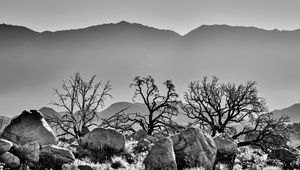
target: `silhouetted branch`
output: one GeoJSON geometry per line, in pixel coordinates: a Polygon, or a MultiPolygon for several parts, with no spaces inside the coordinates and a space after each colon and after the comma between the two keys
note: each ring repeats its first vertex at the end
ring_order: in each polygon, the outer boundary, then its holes
{"type": "Polygon", "coordinates": [[[102,108],[107,97],[111,97],[110,92],[112,88],[109,82],[105,83],[102,90],[100,90],[101,82],[95,82],[96,75],[91,77],[88,81],[84,81],[78,72],[66,83],[64,80],[62,86],[62,92],[57,89],[54,90],[54,94],[58,97],[58,101],[52,103],[52,104],[65,110],[61,117],[56,117],[48,118],[48,122],[50,123],[52,127],[56,128],[59,136],[65,135],[67,134],[77,138],[81,137],[84,133],[83,130],[95,125],[95,119],[98,118],[97,113],[98,107],[102,108]]]}

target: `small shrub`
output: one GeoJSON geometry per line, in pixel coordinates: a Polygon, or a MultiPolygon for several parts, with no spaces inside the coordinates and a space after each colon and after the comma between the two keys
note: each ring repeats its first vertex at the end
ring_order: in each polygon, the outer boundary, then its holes
{"type": "Polygon", "coordinates": [[[268,166],[263,169],[264,170],[281,170],[281,168],[279,167],[272,166],[268,166]]]}
{"type": "Polygon", "coordinates": [[[115,169],[123,168],[126,169],[128,168],[128,164],[123,158],[119,157],[113,157],[112,160],[111,167],[115,169]]]}
{"type": "Polygon", "coordinates": [[[125,146],[125,151],[123,152],[128,153],[133,153],[134,151],[134,149],[137,145],[138,141],[126,141],[125,146]]]}
{"type": "MultiPolygon", "coordinates": [[[[94,170],[112,170],[116,169],[121,170],[141,170],[145,169],[143,162],[146,156],[147,156],[147,152],[138,153],[134,153],[133,149],[137,142],[135,141],[127,141],[125,149],[125,151],[117,156],[114,156],[111,158],[101,162],[102,163],[95,163],[92,158],[87,157],[79,159],[76,159],[73,163],[69,164],[64,164],[63,166],[63,170],[79,170],[79,168],[77,167],[84,166],[88,166],[92,168],[94,170]],[[131,156],[133,160],[132,164],[129,164],[128,160],[126,160],[126,156],[123,155],[131,155],[131,156]]],[[[193,169],[196,170],[203,170],[201,169],[193,169]]]]}
{"type": "Polygon", "coordinates": [[[228,165],[222,163],[218,163],[215,167],[215,170],[229,170],[228,165]]]}
{"type": "Polygon", "coordinates": [[[242,148],[238,148],[238,151],[237,156],[235,160],[235,164],[234,169],[239,169],[235,166],[241,167],[243,169],[261,169],[266,166],[267,159],[267,155],[262,152],[261,150],[257,149],[251,149],[248,147],[240,147],[242,148]]]}
{"type": "Polygon", "coordinates": [[[295,169],[300,169],[300,158],[297,159],[297,160],[291,163],[291,166],[295,169]]]}
{"type": "Polygon", "coordinates": [[[239,170],[243,169],[241,164],[236,164],[235,166],[234,164],[233,170],[239,170]]]}
{"type": "Polygon", "coordinates": [[[76,159],[73,163],[68,164],[64,164],[62,167],[62,170],[79,170],[78,166],[83,165],[85,166],[86,165],[90,166],[93,170],[108,170],[110,169],[110,165],[108,164],[104,164],[94,163],[90,161],[90,160],[86,158],[87,159],[81,160],[76,159]]]}
{"type": "Polygon", "coordinates": [[[201,167],[196,167],[194,168],[188,168],[183,170],[205,170],[205,168],[201,167]]]}
{"type": "Polygon", "coordinates": [[[283,163],[280,161],[276,159],[274,159],[268,158],[266,162],[266,165],[270,166],[281,167],[283,166],[283,163]]]}
{"type": "Polygon", "coordinates": [[[134,155],[130,153],[124,153],[126,152],[119,154],[119,156],[126,160],[129,164],[133,164],[135,161],[135,156],[134,155]]]}
{"type": "Polygon", "coordinates": [[[91,161],[96,162],[103,163],[111,159],[116,152],[113,148],[107,147],[106,146],[97,150],[91,150],[90,153],[91,161]]]}

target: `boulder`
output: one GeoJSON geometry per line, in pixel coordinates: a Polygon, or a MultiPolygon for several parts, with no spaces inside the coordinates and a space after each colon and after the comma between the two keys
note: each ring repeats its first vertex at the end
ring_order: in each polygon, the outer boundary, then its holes
{"type": "Polygon", "coordinates": [[[269,157],[273,159],[277,159],[280,160],[280,161],[288,164],[292,162],[297,160],[297,155],[289,150],[284,148],[273,149],[269,154],[269,157]]]}
{"type": "Polygon", "coordinates": [[[39,145],[54,144],[56,144],[57,139],[54,133],[45,120],[42,114],[36,110],[30,110],[30,112],[27,111],[23,111],[22,114],[11,120],[10,124],[5,128],[1,136],[1,137],[19,145],[23,145],[30,142],[38,141],[39,145]]]}
{"type": "Polygon", "coordinates": [[[170,136],[170,135],[164,132],[160,131],[161,132],[157,132],[153,134],[152,135],[152,136],[159,140],[170,136]]]}
{"type": "Polygon", "coordinates": [[[137,131],[131,136],[133,136],[133,140],[139,141],[140,139],[148,137],[147,136],[147,132],[145,130],[141,129],[137,131]]]}
{"type": "Polygon", "coordinates": [[[148,151],[150,149],[151,143],[149,140],[143,138],[139,140],[136,147],[135,148],[135,149],[138,153],[148,151]]]}
{"type": "Polygon", "coordinates": [[[89,157],[91,156],[91,152],[88,150],[82,147],[81,145],[77,144],[72,144],[66,147],[66,148],[72,152],[76,158],[80,158],[89,157]]]}
{"type": "Polygon", "coordinates": [[[35,142],[30,142],[24,145],[20,146],[13,145],[15,146],[9,151],[12,153],[17,156],[17,157],[21,159],[22,162],[26,162],[27,164],[29,163],[33,163],[33,165],[39,162],[40,145],[39,144],[36,140],[35,142]]]}
{"type": "Polygon", "coordinates": [[[20,166],[20,159],[16,156],[8,152],[6,152],[0,155],[0,162],[1,162],[5,163],[5,167],[11,168],[12,169],[16,168],[20,166]]]}
{"type": "Polygon", "coordinates": [[[234,154],[237,152],[237,144],[228,134],[224,133],[216,135],[213,139],[217,147],[217,152],[220,153],[229,155],[234,154]]]}
{"type": "Polygon", "coordinates": [[[213,169],[213,167],[216,157],[217,152],[217,148],[214,141],[213,140],[210,136],[202,132],[200,129],[196,128],[190,127],[175,135],[171,136],[171,138],[173,142],[174,151],[176,156],[176,160],[178,169],[201,167],[205,168],[207,170],[213,169]]]}
{"type": "Polygon", "coordinates": [[[103,151],[108,149],[109,151],[114,153],[118,153],[122,152],[125,148],[125,137],[120,133],[113,129],[100,128],[96,128],[94,129],[79,140],[79,144],[85,148],[86,148],[92,151],[97,151],[101,150],[103,151]]]}
{"type": "Polygon", "coordinates": [[[153,135],[149,136],[151,135],[148,135],[144,138],[148,140],[152,143],[154,143],[161,139],[168,137],[170,136],[166,133],[164,132],[156,132],[158,133],[154,133],[153,135]]]}
{"type": "Polygon", "coordinates": [[[0,155],[2,155],[4,153],[9,151],[13,145],[13,143],[9,141],[4,139],[0,139],[0,155]]]}
{"type": "Polygon", "coordinates": [[[228,134],[224,133],[220,134],[218,134],[218,135],[213,138],[215,139],[213,139],[217,147],[217,155],[216,159],[215,164],[219,163],[223,163],[228,165],[229,169],[232,169],[234,165],[234,161],[237,153],[237,144],[228,134]]]}
{"type": "Polygon", "coordinates": [[[154,143],[158,141],[158,138],[148,135],[144,138],[150,141],[152,143],[154,143]]]}
{"type": "Polygon", "coordinates": [[[147,155],[144,161],[145,166],[145,170],[177,170],[177,168],[174,151],[173,148],[173,143],[171,139],[169,138],[165,138],[158,141],[152,146],[147,155]]]}
{"type": "Polygon", "coordinates": [[[74,154],[73,156],[72,152],[67,149],[63,148],[53,145],[44,145],[46,146],[42,146],[42,148],[40,151],[40,165],[44,168],[50,168],[57,169],[61,169],[63,164],[70,163],[71,163],[76,160],[75,159],[74,154]]]}
{"type": "Polygon", "coordinates": [[[60,142],[70,144],[74,143],[76,140],[75,138],[68,138],[68,139],[64,137],[60,137],[62,138],[58,138],[58,142],[60,142]]]}

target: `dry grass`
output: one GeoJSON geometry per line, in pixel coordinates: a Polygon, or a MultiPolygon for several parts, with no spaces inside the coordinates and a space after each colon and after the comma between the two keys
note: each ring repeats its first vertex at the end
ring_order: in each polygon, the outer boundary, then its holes
{"type": "MultiPolygon", "coordinates": [[[[117,156],[113,157],[110,161],[107,161],[103,163],[94,163],[92,162],[88,159],[87,158],[83,160],[77,160],[71,164],[64,165],[63,168],[65,170],[79,170],[78,166],[82,165],[86,165],[90,167],[94,170],[116,170],[114,169],[123,170],[144,170],[145,168],[143,162],[147,154],[147,152],[139,153],[140,154],[134,153],[134,148],[138,142],[134,141],[129,141],[128,143],[127,141],[125,148],[125,152],[130,154],[134,156],[134,163],[130,164],[123,158],[121,156],[117,156]]],[[[273,166],[266,166],[265,163],[264,156],[259,156],[255,154],[255,150],[251,149],[248,147],[244,148],[240,148],[239,156],[237,157],[239,161],[245,161],[254,160],[254,162],[253,166],[257,166],[259,169],[266,170],[280,170],[281,168],[273,166]],[[264,166],[260,166],[263,165],[264,163],[264,166]]],[[[242,169],[241,164],[244,164],[241,162],[235,162],[238,163],[234,166],[234,170],[238,170],[242,169]]],[[[199,168],[188,168],[184,170],[205,170],[205,168],[197,167],[199,168]]],[[[223,169],[220,167],[223,170],[227,168],[223,169]]]]}
{"type": "Polygon", "coordinates": [[[281,168],[272,166],[268,166],[264,168],[262,169],[264,170],[281,170],[281,168]]]}

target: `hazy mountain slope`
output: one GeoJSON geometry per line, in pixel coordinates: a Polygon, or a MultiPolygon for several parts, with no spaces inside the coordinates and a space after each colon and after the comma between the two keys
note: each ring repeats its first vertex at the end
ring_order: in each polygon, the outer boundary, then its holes
{"type": "MultiPolygon", "coordinates": [[[[79,71],[84,74],[97,74],[102,80],[112,80],[114,84],[123,84],[131,80],[138,74],[150,74],[149,69],[153,70],[153,73],[161,73],[167,66],[165,61],[171,61],[168,54],[174,41],[180,38],[180,35],[172,31],[156,29],[138,24],[132,24],[125,22],[121,22],[116,24],[108,24],[91,27],[83,29],[53,32],[36,33],[26,29],[19,31],[19,27],[10,26],[11,31],[18,30],[16,34],[9,34],[9,38],[19,42],[14,45],[9,46],[9,49],[4,46],[0,46],[0,75],[2,83],[0,91],[7,91],[10,89],[28,88],[45,83],[46,89],[53,89],[53,84],[66,78],[71,76],[74,72],[79,71]],[[21,43],[21,37],[26,37],[27,43],[21,43]],[[19,35],[21,31],[23,36],[19,35]]],[[[6,28],[0,28],[0,37],[6,34],[6,28]]],[[[6,44],[8,40],[0,38],[0,44],[6,44]]]]}
{"type": "Polygon", "coordinates": [[[127,109],[122,113],[138,113],[145,114],[147,113],[147,109],[146,105],[142,104],[143,103],[138,103],[122,102],[118,102],[109,106],[109,107],[102,111],[98,113],[99,117],[106,117],[104,118],[110,117],[124,109],[127,109]]]}
{"type": "MultiPolygon", "coordinates": [[[[284,87],[290,89],[294,96],[300,95],[297,84],[299,84],[300,80],[294,77],[300,77],[299,60],[300,50],[300,30],[290,31],[264,30],[253,27],[237,27],[222,25],[202,26],[183,36],[169,30],[161,30],[139,24],[134,24],[126,22],[121,22],[114,24],[105,24],[81,29],[39,33],[23,27],[0,24],[0,71],[1,85],[0,90],[1,96],[0,101],[22,103],[24,107],[33,102],[43,106],[53,98],[51,89],[60,87],[62,81],[67,79],[75,72],[80,72],[85,76],[96,74],[100,80],[111,80],[113,87],[112,94],[117,101],[129,101],[132,96],[132,91],[128,86],[136,75],[152,75],[159,85],[168,78],[174,80],[177,92],[182,96],[187,87],[188,82],[195,80],[201,80],[204,75],[210,76],[215,75],[219,76],[223,81],[242,82],[253,79],[259,83],[259,91],[268,96],[267,103],[280,95],[292,96],[287,93],[276,94],[284,87]],[[24,92],[29,100],[23,101],[17,95],[24,92]],[[15,92],[13,96],[8,92],[15,92]]],[[[18,111],[11,111],[11,113],[18,113],[18,111]]]]}
{"type": "Polygon", "coordinates": [[[38,110],[42,113],[46,120],[48,119],[46,118],[49,118],[58,117],[58,118],[62,116],[60,113],[56,112],[53,108],[47,107],[42,107],[42,108],[38,110]]]}
{"type": "Polygon", "coordinates": [[[297,74],[294,69],[298,60],[300,43],[300,31],[280,31],[276,30],[270,31],[260,29],[252,27],[235,27],[224,25],[214,25],[210,26],[202,26],[185,35],[178,43],[174,55],[177,54],[176,63],[179,64],[174,67],[180,67],[183,63],[189,67],[182,69],[181,75],[189,75],[189,77],[196,77],[192,74],[200,74],[195,71],[202,69],[204,75],[210,75],[214,74],[219,76],[223,79],[241,79],[245,78],[246,80],[250,78],[262,84],[267,83],[277,86],[278,77],[282,78],[281,82],[290,79],[291,75],[297,74]],[[284,68],[287,70],[282,70],[284,68]]]}
{"type": "Polygon", "coordinates": [[[291,122],[295,123],[299,123],[300,121],[300,103],[296,103],[298,104],[295,104],[291,106],[278,110],[274,110],[273,112],[274,116],[279,117],[283,115],[289,116],[291,122]]]}
{"type": "Polygon", "coordinates": [[[8,48],[12,48],[19,45],[25,45],[23,44],[34,42],[38,37],[39,33],[38,33],[27,28],[26,27],[18,26],[4,24],[0,24],[0,38],[1,36],[0,43],[0,48],[2,49],[3,47],[8,48]]]}

